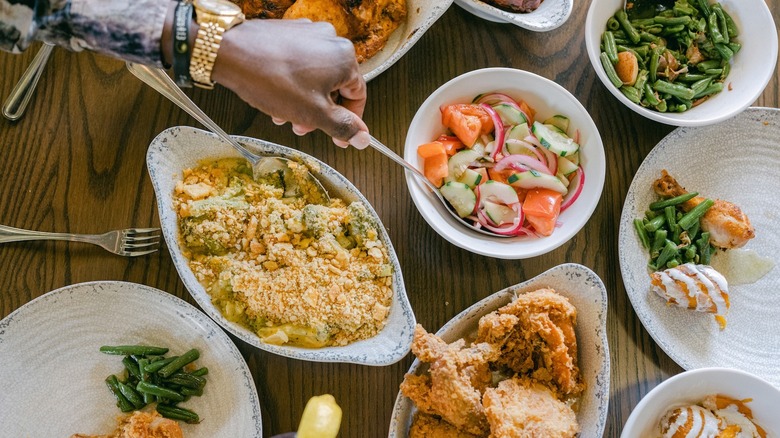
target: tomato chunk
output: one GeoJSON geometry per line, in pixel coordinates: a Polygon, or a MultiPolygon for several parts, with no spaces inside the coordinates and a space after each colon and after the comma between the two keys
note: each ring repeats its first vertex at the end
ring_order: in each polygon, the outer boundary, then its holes
{"type": "Polygon", "coordinates": [[[448,128],[468,147],[472,147],[480,135],[486,134],[492,132],[494,128],[492,119],[482,107],[472,104],[452,104],[441,107],[442,117],[442,123],[448,128]]]}
{"type": "Polygon", "coordinates": [[[441,135],[436,141],[442,143],[448,156],[452,156],[460,150],[466,147],[456,136],[441,135]]]}
{"type": "Polygon", "coordinates": [[[526,219],[536,232],[544,236],[550,236],[554,230],[560,211],[562,195],[558,192],[547,189],[535,188],[528,191],[523,204],[523,211],[526,219]]]}
{"type": "Polygon", "coordinates": [[[435,141],[433,142],[424,144],[418,147],[417,153],[423,160],[423,172],[427,179],[437,187],[443,186],[443,179],[448,176],[448,156],[442,143],[435,141]]]}

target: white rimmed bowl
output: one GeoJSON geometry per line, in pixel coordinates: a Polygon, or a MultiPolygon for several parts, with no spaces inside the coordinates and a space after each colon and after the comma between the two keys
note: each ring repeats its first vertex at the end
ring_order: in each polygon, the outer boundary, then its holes
{"type": "Polygon", "coordinates": [[[743,47],[732,59],[730,72],[725,83],[731,85],[731,91],[728,87],[698,106],[682,113],[663,113],[642,107],[628,100],[621,91],[612,85],[603,69],[599,58],[601,37],[606,28],[607,20],[619,9],[623,7],[623,0],[593,0],[588,11],[585,27],[585,38],[587,50],[592,66],[605,87],[622,103],[635,112],[654,121],[676,126],[701,126],[713,124],[730,118],[747,108],[759,97],[774,74],[778,55],[778,35],[771,13],[763,0],[720,0],[723,7],[733,18],[737,25],[739,32],[737,40],[743,47]]]}
{"type": "Polygon", "coordinates": [[[407,0],[407,17],[401,25],[393,32],[383,48],[373,56],[365,61],[359,66],[365,80],[369,81],[385,71],[401,58],[444,13],[450,6],[453,0],[438,0],[434,1],[424,0],[407,0]]]}
{"type": "Polygon", "coordinates": [[[559,113],[570,118],[570,131],[580,130],[581,162],[586,177],[581,195],[574,204],[561,214],[559,220],[563,224],[550,236],[536,239],[525,237],[503,238],[484,235],[469,229],[448,213],[445,206],[431,199],[430,192],[411,173],[406,174],[407,184],[413,201],[423,217],[433,229],[452,244],[478,254],[505,259],[522,259],[541,255],[553,250],[564,244],[584,226],[595,209],[601,196],[605,175],[605,158],[603,144],[597,128],[587,111],[573,95],[556,83],[537,75],[520,70],[505,68],[487,68],[466,73],[451,80],[434,91],[419,108],[409,127],[404,148],[404,159],[421,167],[417,153],[418,146],[434,140],[447,129],[441,123],[440,105],[471,102],[478,94],[490,92],[501,92],[523,100],[536,110],[538,119],[542,120],[559,113]]]}
{"type": "MultiPolygon", "coordinates": [[[[607,308],[607,294],[601,278],[587,267],[577,264],[564,264],[555,267],[529,280],[495,293],[466,309],[443,326],[436,334],[448,343],[473,334],[476,330],[481,317],[511,302],[516,293],[530,292],[542,288],[552,288],[567,298],[577,308],[577,325],[575,329],[578,349],[578,363],[586,388],[581,397],[577,419],[580,426],[580,437],[599,437],[603,435],[606,423],[609,400],[610,369],[609,350],[606,332],[607,308]]],[[[416,409],[411,401],[399,392],[394,406],[388,438],[399,438],[406,437],[416,409]]],[[[407,373],[422,372],[420,360],[415,360],[407,373]]]]}
{"type": "Polygon", "coordinates": [[[182,253],[179,241],[179,231],[177,215],[173,208],[173,196],[175,184],[182,179],[182,170],[194,167],[201,161],[240,156],[234,149],[210,133],[190,127],[173,127],[164,131],[153,140],[147,152],[147,166],[154,186],[163,235],[179,275],[190,293],[203,310],[207,314],[229,332],[240,339],[260,349],[283,356],[301,360],[324,362],[344,362],[378,366],[389,365],[403,358],[410,348],[416,319],[407,298],[399,262],[382,222],[365,197],[340,173],[313,157],[286,147],[248,137],[235,137],[256,154],[280,156],[306,163],[314,168],[313,173],[325,186],[331,195],[349,201],[360,201],[364,203],[373,219],[380,225],[378,230],[381,240],[387,249],[393,269],[393,299],[386,326],[376,336],[344,346],[311,349],[288,346],[280,346],[263,343],[255,333],[243,326],[227,320],[211,301],[211,297],[199,282],[189,267],[187,259],[182,253]]]}
{"type": "Polygon", "coordinates": [[[559,27],[565,23],[571,14],[573,6],[573,0],[544,0],[536,10],[528,13],[515,13],[503,10],[489,4],[480,0],[455,0],[455,4],[461,7],[467,11],[483,19],[499,23],[510,23],[515,25],[532,31],[541,32],[551,31],[559,27]]]}
{"type": "Polygon", "coordinates": [[[768,432],[768,438],[776,438],[780,427],[780,416],[777,415],[780,404],[780,390],[761,378],[743,371],[725,368],[702,368],[681,373],[670,378],[658,385],[645,395],[631,413],[622,431],[621,438],[648,437],[660,436],[659,423],[669,408],[701,402],[707,395],[720,394],[739,400],[752,399],[747,405],[752,411],[755,423],[768,432]]]}

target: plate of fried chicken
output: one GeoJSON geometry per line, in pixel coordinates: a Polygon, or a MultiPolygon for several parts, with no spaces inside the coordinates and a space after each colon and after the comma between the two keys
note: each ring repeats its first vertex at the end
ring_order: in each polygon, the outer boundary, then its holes
{"type": "Polygon", "coordinates": [[[618,249],[623,281],[634,310],[648,332],[669,357],[686,370],[709,367],[735,368],[757,375],[780,387],[780,282],[780,273],[775,265],[780,249],[780,235],[776,230],[780,214],[776,202],[780,184],[780,110],[772,108],[750,108],[740,115],[721,123],[705,127],[681,127],[666,136],[648,155],[638,170],[628,191],[622,212],[618,249]],[[709,244],[714,250],[708,263],[687,263],[674,267],[667,264],[654,272],[648,269],[649,253],[642,243],[633,223],[634,219],[644,217],[650,202],[696,191],[695,197],[681,204],[683,210],[690,211],[707,198],[712,200],[712,205],[701,218],[700,229],[709,235],[709,244]]]}
{"type": "Polygon", "coordinates": [[[551,269],[530,280],[495,293],[462,312],[433,335],[418,324],[411,349],[417,357],[402,382],[392,415],[389,438],[486,437],[499,438],[523,436],[566,437],[602,436],[605,426],[608,406],[610,371],[606,332],[607,298],[603,283],[592,270],[577,264],[564,264],[551,269]]]}
{"type": "Polygon", "coordinates": [[[241,7],[247,18],[282,19],[308,19],[312,21],[325,21],[331,23],[339,36],[349,39],[353,42],[361,73],[367,81],[372,79],[387,69],[412,47],[432,24],[451,6],[452,0],[429,1],[425,0],[231,0],[241,7]]]}

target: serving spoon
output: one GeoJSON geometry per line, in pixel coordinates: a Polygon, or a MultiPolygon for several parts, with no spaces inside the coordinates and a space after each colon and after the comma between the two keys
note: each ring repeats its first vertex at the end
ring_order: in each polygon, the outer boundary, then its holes
{"type": "Polygon", "coordinates": [[[2,109],[2,113],[5,118],[12,121],[20,119],[29,103],[52,51],[54,46],[45,42],[28,67],[12,90],[10,95],[4,103],[2,109]]]}
{"type": "Polygon", "coordinates": [[[398,155],[371,135],[369,145],[395,162],[403,167],[413,175],[427,187],[444,207],[447,212],[452,216],[461,224],[479,233],[495,237],[514,237],[497,234],[471,224],[462,218],[448,206],[448,204],[438,188],[421,172],[418,169],[398,155]]]}
{"type": "MultiPolygon", "coordinates": [[[[281,173],[285,186],[285,196],[293,196],[302,194],[300,189],[295,182],[292,170],[288,164],[292,161],[285,158],[276,156],[259,156],[251,152],[224,131],[197,106],[176,84],[163,70],[139,64],[128,62],[127,67],[130,72],[142,81],[156,90],[205,126],[212,132],[235,149],[247,160],[252,164],[254,180],[259,180],[272,175],[281,173]]],[[[308,190],[304,193],[311,203],[326,205],[330,203],[330,198],[326,190],[318,179],[307,170],[305,179],[314,190],[308,190]]]]}

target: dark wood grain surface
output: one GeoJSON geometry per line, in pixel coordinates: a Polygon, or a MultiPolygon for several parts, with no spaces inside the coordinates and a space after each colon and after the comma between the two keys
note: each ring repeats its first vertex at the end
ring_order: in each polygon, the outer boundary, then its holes
{"type": "MultiPolygon", "coordinates": [[[[568,23],[553,32],[539,33],[480,20],[454,5],[396,65],[369,83],[365,119],[373,134],[401,154],[408,126],[419,104],[442,83],[467,71],[495,65],[529,70],[556,81],[576,96],[590,112],[602,136],[607,156],[607,172],[603,195],[590,221],[571,241],[551,253],[528,260],[506,261],[477,256],[448,243],[427,225],[410,200],[401,168],[373,150],[338,149],[320,132],[297,138],[288,127],[277,127],[226,89],[188,91],[189,95],[228,132],[255,137],[294,147],[323,160],[348,177],[368,198],[384,222],[400,260],[409,298],[419,323],[433,332],[469,305],[498,290],[520,282],[564,262],[577,262],[592,268],[607,285],[609,298],[608,331],[611,361],[610,406],[605,436],[617,437],[630,412],[642,396],[667,377],[683,371],[654,343],[637,318],[624,291],[618,263],[617,229],[623,201],[635,171],[653,146],[674,128],[642,118],[618,102],[599,81],[588,60],[583,33],[588,4],[577,2],[568,23]]],[[[26,115],[16,123],[0,120],[0,223],[21,228],[62,232],[91,233],[132,226],[159,226],[155,198],[145,165],[145,152],[152,139],[167,126],[199,124],[129,74],[120,61],[56,49],[26,115]]],[[[271,355],[236,340],[252,372],[261,400],[265,436],[294,430],[309,396],[331,392],[344,410],[341,437],[386,437],[397,388],[412,361],[411,355],[391,366],[379,367],[301,362],[271,355]]],[[[194,304],[176,273],[167,249],[137,260],[113,256],[96,247],[56,242],[0,244],[0,318],[51,290],[71,284],[97,280],[125,280],[160,288],[194,304]]],[[[19,56],[0,53],[0,97],[5,98],[34,55],[36,47],[19,56]]],[[[780,107],[780,81],[776,72],[755,106],[780,107]]],[[[779,0],[767,0],[777,24],[779,0]]]]}

